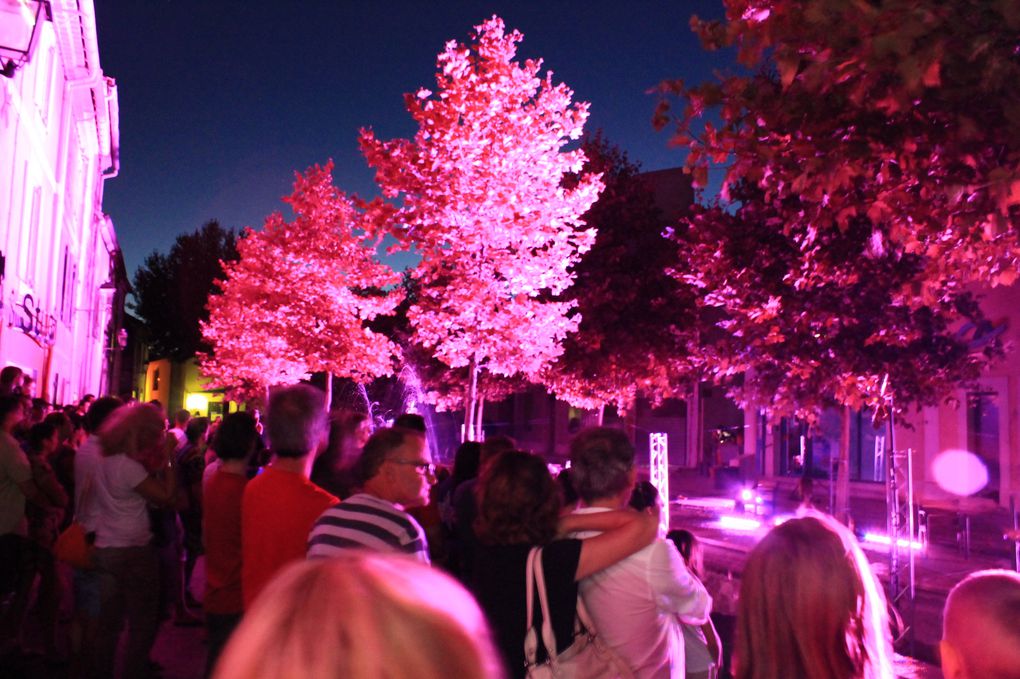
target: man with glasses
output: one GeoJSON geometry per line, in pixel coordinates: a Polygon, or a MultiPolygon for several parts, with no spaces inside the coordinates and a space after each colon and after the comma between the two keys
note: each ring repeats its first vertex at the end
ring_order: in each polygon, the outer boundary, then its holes
{"type": "Polygon", "coordinates": [[[367,442],[354,470],[362,485],[361,491],[324,512],[314,524],[308,539],[308,558],[331,557],[346,549],[367,549],[375,551],[405,553],[425,563],[430,563],[426,535],[419,523],[404,510],[427,504],[431,485],[435,482],[435,471],[425,437],[419,432],[402,428],[387,428],[376,431],[367,442]]]}

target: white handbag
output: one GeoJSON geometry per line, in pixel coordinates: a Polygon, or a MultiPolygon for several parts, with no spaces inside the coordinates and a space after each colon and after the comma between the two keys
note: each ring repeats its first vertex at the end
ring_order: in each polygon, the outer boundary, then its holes
{"type": "Polygon", "coordinates": [[[573,641],[563,652],[558,651],[547,598],[542,560],[542,548],[536,547],[530,551],[527,562],[526,591],[527,612],[525,644],[526,676],[530,679],[633,679],[633,674],[621,658],[601,641],[580,595],[577,599],[573,641]],[[542,614],[541,640],[549,657],[542,663],[537,662],[538,642],[538,633],[533,623],[534,605],[534,592],[537,588],[542,614]]]}

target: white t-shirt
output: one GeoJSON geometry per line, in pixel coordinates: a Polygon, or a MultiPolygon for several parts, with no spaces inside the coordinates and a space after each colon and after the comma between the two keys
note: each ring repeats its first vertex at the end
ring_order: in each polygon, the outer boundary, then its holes
{"type": "Polygon", "coordinates": [[[682,624],[685,646],[685,666],[688,674],[703,674],[715,666],[715,661],[708,649],[705,635],[700,626],[682,624]]]}
{"type": "Polygon", "coordinates": [[[98,436],[92,434],[86,439],[75,453],[74,462],[75,492],[75,518],[84,527],[87,532],[95,532],[97,505],[94,485],[97,471],[102,459],[101,446],[98,436]]]}
{"type": "MultiPolygon", "coordinates": [[[[663,539],[656,539],[652,544],[623,560],[582,580],[579,584],[581,594],[602,640],[626,661],[638,679],[685,679],[684,643],[681,622],[699,625],[706,621],[710,613],[712,600],[706,589],[688,570],[673,544],[663,539]]],[[[578,509],[575,513],[589,513],[610,510],[594,507],[578,509]]],[[[582,538],[598,535],[592,531],[573,535],[582,538]]]]}
{"type": "Polygon", "coordinates": [[[146,500],[134,489],[149,476],[143,465],[121,454],[101,458],[92,492],[95,505],[95,516],[96,546],[101,548],[110,547],[133,547],[148,545],[152,537],[146,500]]]}
{"type": "Polygon", "coordinates": [[[168,434],[173,435],[177,441],[177,444],[175,448],[175,453],[181,451],[187,443],[187,439],[185,431],[177,427],[168,430],[168,434]]]}

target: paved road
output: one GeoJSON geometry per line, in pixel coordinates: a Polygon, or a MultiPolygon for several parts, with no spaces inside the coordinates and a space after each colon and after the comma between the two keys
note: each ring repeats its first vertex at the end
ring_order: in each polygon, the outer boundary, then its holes
{"type": "MultiPolygon", "coordinates": [[[[904,619],[905,631],[896,647],[897,651],[929,664],[904,665],[901,676],[938,677],[936,649],[941,636],[942,610],[949,590],[971,572],[989,568],[1013,568],[1009,545],[1000,539],[1008,517],[1000,510],[972,517],[973,538],[969,555],[956,543],[954,535],[943,528],[939,533],[937,542],[929,544],[915,559],[915,595],[912,608],[909,599],[901,599],[897,607],[904,619]]],[[[688,473],[671,475],[672,496],[677,498],[671,507],[671,527],[686,527],[700,536],[706,547],[707,585],[717,599],[717,611],[735,614],[735,602],[726,591],[739,592],[739,578],[748,554],[766,529],[745,531],[719,525],[720,514],[733,516],[731,500],[712,488],[709,479],[695,477],[688,473]]],[[[852,507],[860,525],[884,526],[884,502],[858,500],[852,507]]],[[[880,579],[888,585],[889,556],[887,547],[864,543],[865,552],[880,579]]],[[[792,511],[791,498],[778,496],[776,500],[778,515],[792,511]]],[[[909,581],[905,573],[901,578],[904,584],[909,581]]]]}

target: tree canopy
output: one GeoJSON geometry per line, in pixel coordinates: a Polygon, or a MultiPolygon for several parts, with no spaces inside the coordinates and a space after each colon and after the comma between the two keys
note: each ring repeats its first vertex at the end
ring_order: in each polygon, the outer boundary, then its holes
{"type": "Polygon", "coordinates": [[[153,355],[182,362],[209,348],[202,340],[200,323],[208,319],[208,313],[205,307],[209,295],[217,290],[215,281],[223,276],[222,263],[238,259],[237,241],[233,230],[222,228],[217,221],[211,220],[194,232],[179,235],[167,254],[152,252],[134,274],[134,302],[130,308],[145,324],[148,331],[153,355]]]}
{"type": "MultiPolygon", "coordinates": [[[[704,185],[711,165],[724,165],[721,201],[698,211],[676,229],[680,260],[676,275],[701,289],[700,305],[721,312],[720,335],[698,347],[706,369],[729,385],[738,402],[755,402],[777,415],[797,415],[814,421],[826,405],[843,406],[837,512],[847,512],[849,409],[934,403],[1000,353],[995,341],[974,352],[954,329],[966,321],[980,325],[981,310],[967,290],[970,284],[1000,285],[1015,282],[1020,252],[1020,93],[1015,86],[1020,73],[1016,53],[1020,8],[1012,2],[956,3],[910,0],[843,2],[835,0],[725,0],[726,21],[691,21],[707,48],[735,47],[747,72],[691,87],[677,80],[664,87],[684,100],[673,142],[689,151],[686,162],[697,184],[704,185]]],[[[656,123],[668,124],[669,100],[662,101],[656,123]]]]}
{"type": "Polygon", "coordinates": [[[332,162],[322,167],[317,165],[296,176],[293,193],[283,200],[291,206],[295,218],[289,222],[278,212],[267,218],[262,232],[249,230],[239,245],[240,260],[226,265],[221,294],[209,297],[209,320],[201,327],[212,351],[202,356],[201,368],[214,385],[244,392],[258,391],[268,385],[292,383],[319,371],[364,382],[378,376],[391,374],[399,349],[387,338],[367,326],[378,316],[391,313],[400,300],[399,276],[374,258],[377,239],[370,227],[376,222],[376,211],[387,209],[379,203],[357,205],[332,184],[332,162]]]}
{"type": "MultiPolygon", "coordinates": [[[[628,156],[599,132],[584,139],[581,148],[587,158],[583,172],[600,175],[606,187],[584,217],[586,225],[598,231],[593,247],[571,268],[576,280],[564,296],[577,304],[570,314],[579,318],[578,329],[564,338],[564,351],[543,374],[543,381],[556,395],[575,406],[597,409],[610,403],[623,411],[630,408],[639,393],[655,399],[677,392],[694,374],[688,359],[689,344],[697,341],[698,319],[695,290],[666,271],[673,263],[673,246],[663,236],[667,218],[656,205],[654,191],[628,156]]],[[[579,176],[568,176],[567,186],[579,176]]]]}
{"type": "MultiPolygon", "coordinates": [[[[561,185],[565,174],[580,171],[584,158],[581,150],[567,151],[563,147],[580,137],[587,114],[587,103],[571,103],[572,91],[563,84],[553,84],[551,73],[540,78],[540,60],[515,61],[520,32],[507,33],[501,19],[494,17],[478,26],[469,45],[450,41],[437,60],[437,93],[423,88],[405,97],[408,110],[419,127],[414,139],[379,140],[371,129],[361,131],[361,148],[386,198],[402,197],[402,205],[390,222],[393,233],[414,245],[422,260],[412,273],[418,286],[418,299],[407,311],[416,341],[452,368],[468,367],[472,384],[480,371],[509,376],[520,374],[532,379],[560,353],[562,338],[577,325],[568,315],[572,302],[558,298],[571,283],[570,267],[595,239],[593,230],[582,227],[581,215],[592,205],[602,186],[597,176],[582,176],[570,189],[561,185]]],[[[469,414],[475,393],[469,388],[469,414]]]]}
{"type": "MultiPolygon", "coordinates": [[[[902,0],[846,2],[835,0],[726,0],[726,21],[691,21],[707,48],[737,47],[740,63],[755,72],[689,87],[677,80],[665,86],[685,99],[673,142],[689,149],[687,162],[697,181],[704,183],[710,163],[726,163],[723,196],[744,180],[760,188],[765,201],[797,195],[798,208],[783,215],[784,227],[811,235],[825,229],[845,230],[852,221],[865,218],[873,224],[876,245],[925,257],[912,299],[922,305],[955,286],[952,281],[1010,285],[1017,278],[1020,253],[1020,61],[1016,57],[1020,4],[1006,0],[972,3],[902,0]]],[[[664,101],[656,119],[660,125],[667,123],[668,101],[664,101]]]]}

